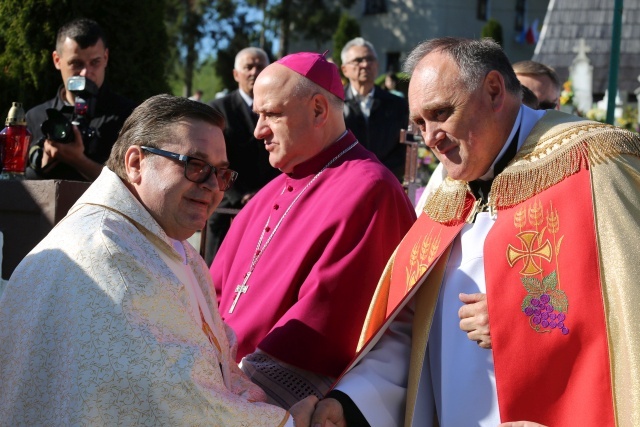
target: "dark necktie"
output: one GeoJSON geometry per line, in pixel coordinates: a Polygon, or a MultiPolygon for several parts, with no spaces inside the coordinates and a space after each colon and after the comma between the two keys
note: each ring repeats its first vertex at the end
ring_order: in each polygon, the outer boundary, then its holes
{"type": "MultiPolygon", "coordinates": [[[[502,157],[496,162],[494,169],[494,177],[500,174],[504,170],[507,165],[516,155],[520,129],[519,127],[502,157]]],[[[468,183],[473,193],[477,200],[481,200],[483,204],[487,204],[490,190],[494,178],[487,180],[483,180],[477,179],[468,183]]]]}

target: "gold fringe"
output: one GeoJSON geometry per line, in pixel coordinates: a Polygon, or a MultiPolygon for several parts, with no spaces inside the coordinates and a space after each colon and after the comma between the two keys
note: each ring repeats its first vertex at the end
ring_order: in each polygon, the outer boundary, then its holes
{"type": "Polygon", "coordinates": [[[516,205],[538,194],[591,164],[606,162],[609,158],[619,155],[634,155],[640,157],[640,135],[615,127],[595,122],[582,123],[577,126],[571,126],[559,135],[553,135],[547,139],[543,139],[530,150],[522,150],[510,166],[493,181],[491,192],[491,208],[496,209],[505,209],[516,205]]]}
{"type": "Polygon", "coordinates": [[[437,222],[444,223],[454,220],[461,220],[464,211],[466,194],[470,190],[466,182],[453,180],[447,176],[442,184],[437,188],[435,192],[430,195],[425,205],[424,212],[432,219],[437,222]]]}
{"type": "MultiPolygon", "coordinates": [[[[583,169],[618,155],[632,155],[640,157],[640,135],[614,126],[586,120],[555,111],[548,111],[533,129],[519,152],[509,165],[493,182],[489,206],[491,211],[509,208],[525,201],[583,169]]],[[[471,190],[466,182],[453,180],[447,177],[441,185],[427,200],[424,211],[433,220],[442,223],[465,220],[463,216],[470,206],[465,206],[467,193],[471,190]]]]}

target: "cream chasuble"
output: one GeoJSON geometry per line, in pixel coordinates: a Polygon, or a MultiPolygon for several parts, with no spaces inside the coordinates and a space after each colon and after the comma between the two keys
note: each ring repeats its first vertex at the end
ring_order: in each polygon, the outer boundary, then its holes
{"type": "Polygon", "coordinates": [[[211,294],[212,285],[207,266],[194,248],[183,241],[184,257],[172,247],[172,242],[156,222],[113,172],[106,168],[64,218],[15,270],[0,301],[0,425],[141,425],[282,426],[290,418],[285,410],[258,401],[265,399],[264,393],[246,378],[235,364],[232,351],[233,335],[223,324],[211,294]]]}

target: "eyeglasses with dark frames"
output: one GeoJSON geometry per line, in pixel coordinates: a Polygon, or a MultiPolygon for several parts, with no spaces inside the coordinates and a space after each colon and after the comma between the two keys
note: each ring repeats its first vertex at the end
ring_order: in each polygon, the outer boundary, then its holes
{"type": "Polygon", "coordinates": [[[365,62],[365,61],[369,64],[370,64],[377,61],[376,57],[372,55],[368,55],[368,56],[361,57],[357,57],[349,61],[346,63],[354,66],[358,66],[365,62]]]}
{"type": "Polygon", "coordinates": [[[184,175],[187,180],[196,183],[203,183],[213,174],[215,174],[218,186],[221,191],[225,191],[229,189],[239,174],[231,169],[223,168],[217,168],[200,159],[185,155],[175,153],[153,147],[141,146],[141,149],[147,152],[182,162],[184,165],[184,175]]]}

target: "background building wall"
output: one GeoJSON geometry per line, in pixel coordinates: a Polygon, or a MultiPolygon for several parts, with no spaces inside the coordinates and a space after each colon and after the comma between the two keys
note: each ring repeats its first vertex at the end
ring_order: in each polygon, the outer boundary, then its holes
{"type": "MultiPolygon", "coordinates": [[[[394,57],[401,63],[412,48],[425,39],[446,36],[456,36],[480,39],[482,28],[487,22],[477,18],[479,0],[359,0],[348,12],[359,21],[362,36],[373,43],[379,56],[380,74],[387,71],[394,57]],[[381,7],[387,11],[380,13],[365,13],[381,7]]],[[[535,45],[516,41],[523,31],[516,31],[516,9],[519,2],[524,6],[524,18],[525,30],[537,20],[539,30],[543,23],[549,0],[486,0],[488,18],[496,18],[501,23],[503,34],[503,48],[512,62],[532,58],[535,45]]],[[[291,46],[290,52],[306,50],[316,50],[312,44],[301,42],[294,42],[291,46]]],[[[332,49],[331,43],[327,43],[321,49],[332,49]]],[[[337,56],[340,52],[331,52],[331,56],[337,56]]]]}

